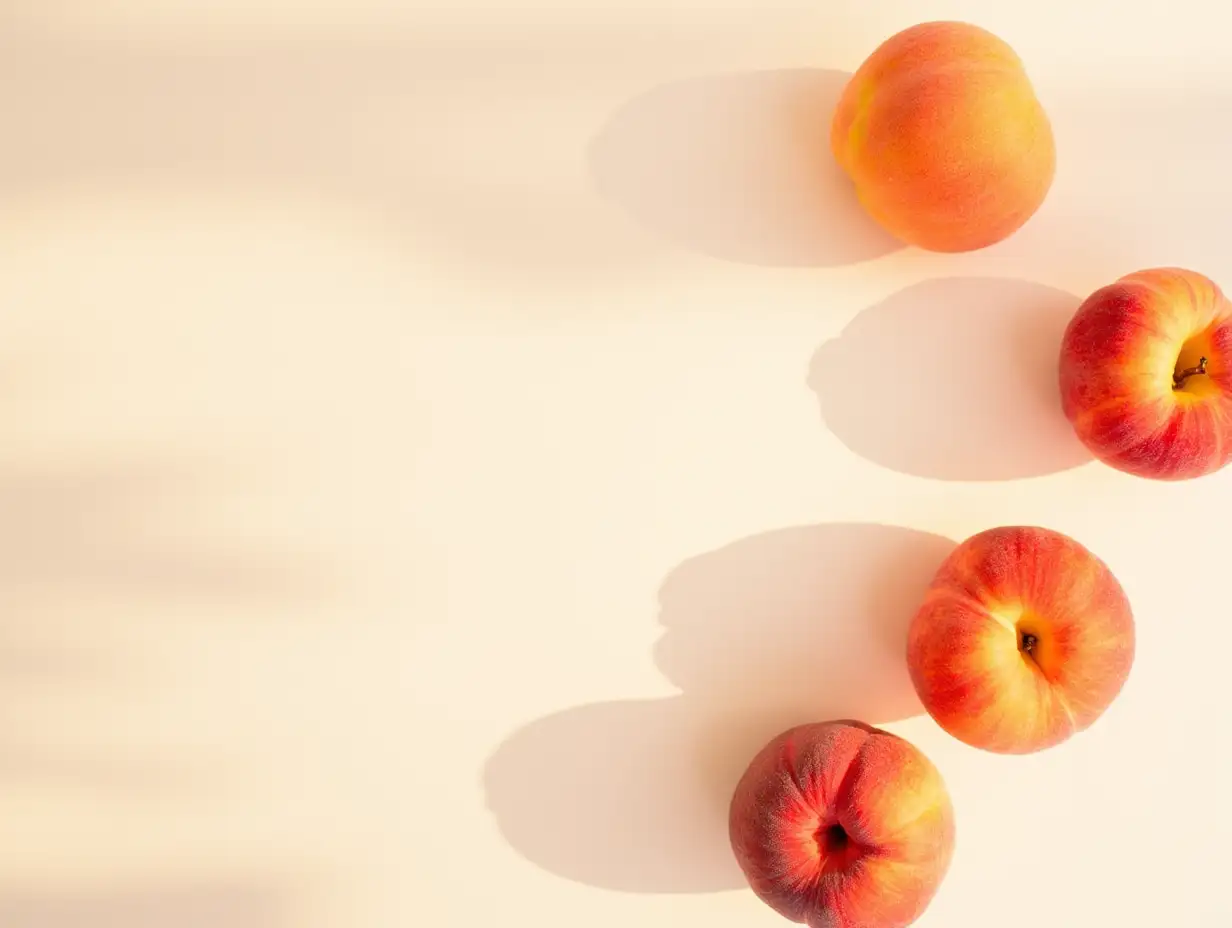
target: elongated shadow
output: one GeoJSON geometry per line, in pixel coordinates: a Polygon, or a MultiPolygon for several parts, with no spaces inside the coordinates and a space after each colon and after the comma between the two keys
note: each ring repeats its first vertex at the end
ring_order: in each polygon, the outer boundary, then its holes
{"type": "Polygon", "coordinates": [[[828,126],[849,73],[815,68],[710,75],[661,86],[631,100],[615,113],[589,147],[590,170],[597,189],[645,225],[684,246],[724,260],[767,266],[831,266],[852,264],[884,255],[903,247],[871,221],[830,152],[828,126]]]}
{"type": "Polygon", "coordinates": [[[155,701],[170,682],[160,668],[151,668],[126,646],[132,632],[125,617],[133,602],[152,622],[185,622],[184,610],[223,624],[234,609],[249,622],[256,606],[259,614],[288,612],[299,618],[336,592],[335,578],[326,565],[308,553],[271,548],[216,530],[205,530],[191,515],[206,500],[226,495],[222,476],[197,463],[139,456],[117,459],[100,456],[51,465],[0,468],[0,595],[7,604],[0,619],[0,699],[10,707],[5,725],[0,727],[0,784],[20,784],[59,791],[146,798],[196,794],[217,784],[216,758],[191,753],[172,756],[150,744],[144,751],[122,737],[112,742],[96,728],[88,738],[21,722],[25,710],[69,700],[101,704],[137,693],[155,701]]]}
{"type": "Polygon", "coordinates": [[[941,278],[913,285],[859,314],[839,337],[820,346],[812,361],[807,381],[819,400],[823,422],[848,448],[873,463],[910,475],[953,481],[1009,480],[1044,475],[1072,468],[1091,460],[1062,413],[1057,376],[1062,332],[1081,300],[1073,294],[1031,282],[991,278],[941,278]]]}
{"type": "Polygon", "coordinates": [[[629,892],[680,893],[733,890],[745,885],[731,854],[726,831],[727,802],[741,770],[765,740],[794,723],[833,717],[852,717],[879,724],[921,713],[905,664],[906,629],[932,575],[954,544],[943,537],[902,528],[870,524],[796,526],[756,535],[688,560],[673,571],[660,590],[660,621],[665,631],[655,650],[655,663],[682,692],[674,698],[601,703],[576,707],[533,722],[510,737],[488,761],[484,776],[487,803],[507,841],[521,854],[547,871],[590,885],[629,892]]]}
{"type": "Polygon", "coordinates": [[[60,589],[82,588],[136,595],[184,597],[205,601],[270,601],[305,600],[329,594],[334,580],[320,562],[305,553],[276,551],[216,532],[195,531],[190,520],[171,519],[177,510],[190,511],[220,491],[220,476],[201,463],[142,458],[129,460],[100,459],[54,468],[28,469],[0,468],[0,510],[5,516],[0,532],[0,585],[48,585],[60,589]]]}
{"type": "Polygon", "coordinates": [[[280,890],[255,882],[236,881],[168,886],[160,885],[94,893],[62,892],[41,894],[9,892],[0,894],[0,923],[15,928],[221,928],[291,928],[289,901],[280,890]]]}

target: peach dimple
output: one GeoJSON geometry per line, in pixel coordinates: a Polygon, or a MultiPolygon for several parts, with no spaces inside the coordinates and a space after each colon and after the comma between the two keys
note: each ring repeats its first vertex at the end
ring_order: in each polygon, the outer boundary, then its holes
{"type": "Polygon", "coordinates": [[[853,182],[860,201],[875,220],[903,242],[937,252],[969,251],[988,246],[1011,235],[1039,209],[1051,187],[1055,172],[1055,143],[1050,122],[1017,55],[1002,39],[982,28],[962,22],[928,22],[908,28],[880,44],[853,75],[839,101],[831,123],[831,153],[853,182]]]}
{"type": "Polygon", "coordinates": [[[856,721],[842,720],[797,726],[776,736],[753,758],[733,793],[729,822],[732,850],[753,891],[771,908],[790,920],[824,928],[907,928],[928,907],[949,867],[954,845],[954,815],[948,793],[938,770],[916,747],[900,737],[856,721]]]}

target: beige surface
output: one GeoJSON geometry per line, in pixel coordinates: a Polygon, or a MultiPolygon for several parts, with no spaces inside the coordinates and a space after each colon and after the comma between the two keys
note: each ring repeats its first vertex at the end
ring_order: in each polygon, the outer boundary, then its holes
{"type": "Polygon", "coordinates": [[[481,925],[746,928],[780,922],[742,887],[724,842],[724,793],[753,749],[788,723],[823,714],[854,714],[910,737],[940,765],[958,805],[959,847],[949,879],[920,926],[955,928],[1232,924],[1225,874],[1232,820],[1226,581],[1232,475],[1176,487],[1135,481],[1089,462],[1059,422],[1050,380],[1056,337],[1078,296],[1139,265],[1185,263],[1232,284],[1226,225],[1232,202],[1232,70],[1219,3],[1175,0],[1165,20],[1110,2],[568,2],[337,0],[8,0],[0,17],[3,41],[0,251],[1,552],[0,925],[11,928],[468,928],[481,925]],[[1020,236],[978,255],[943,257],[897,250],[859,221],[844,188],[809,161],[842,78],[879,39],[921,18],[968,17],[1002,33],[1026,57],[1057,124],[1061,169],[1049,203],[1020,236]],[[1123,696],[1095,730],[1043,756],[1002,759],[963,748],[920,715],[893,647],[924,577],[954,539],[1003,522],[1038,522],[1076,535],[1114,566],[1139,613],[1140,658],[1123,696]]]}

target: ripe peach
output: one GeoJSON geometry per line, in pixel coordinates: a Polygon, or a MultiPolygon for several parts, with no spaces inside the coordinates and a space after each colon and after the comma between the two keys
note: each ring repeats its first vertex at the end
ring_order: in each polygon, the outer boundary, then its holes
{"type": "Polygon", "coordinates": [[[927,22],[901,31],[878,46],[853,75],[839,100],[831,124],[831,152],[854,183],[858,197],[869,214],[890,233],[906,243],[937,252],[967,252],[999,242],[1018,230],[1041,206],[1054,180],[1055,144],[1051,124],[1017,54],[1002,39],[979,27],[961,22],[927,22]]]}
{"type": "Polygon", "coordinates": [[[841,720],[797,726],[780,734],[758,752],[737,785],[730,805],[729,828],[734,855],[756,895],[785,918],[814,928],[904,928],[916,920],[932,900],[950,865],[954,843],[954,814],[945,784],[933,764],[907,740],[857,721],[841,720]]]}
{"type": "Polygon", "coordinates": [[[1093,292],[1079,307],[1063,335],[1059,373],[1062,408],[1079,438],[1099,460],[1127,473],[1160,480],[1180,480],[1204,476],[1222,468],[1232,460],[1232,306],[1215,283],[1200,273],[1179,268],[1156,268],[1137,271],[1093,292]]]}
{"type": "Polygon", "coordinates": [[[1072,538],[1045,528],[1013,526],[988,529],[965,540],[944,560],[909,629],[907,656],[910,674],[923,706],[945,731],[970,745],[997,753],[1024,754],[1054,746],[1092,725],[1119,694],[1128,677],[1134,657],[1135,631],[1131,607],[1118,581],[1104,562],[1072,538]]]}

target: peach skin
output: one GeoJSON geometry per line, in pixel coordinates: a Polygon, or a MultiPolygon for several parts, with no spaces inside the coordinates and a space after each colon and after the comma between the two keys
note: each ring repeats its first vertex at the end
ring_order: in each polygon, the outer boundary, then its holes
{"type": "Polygon", "coordinates": [[[1056,151],[1051,123],[1018,56],[1002,39],[979,27],[961,22],[930,22],[913,26],[887,39],[858,67],[841,96],[831,122],[831,151],[849,177],[865,210],[892,235],[910,245],[937,252],[966,252],[992,245],[1015,233],[1040,208],[1054,180],[1056,151]]]}
{"type": "Polygon", "coordinates": [[[1098,459],[1120,471],[1146,478],[1175,481],[1205,476],[1225,467],[1232,458],[1232,307],[1215,282],[1197,272],[1180,268],[1141,269],[1095,291],[1080,305],[1064,333],[1060,354],[1059,375],[1062,408],[1078,437],[1098,459]]]}
{"type": "Polygon", "coordinates": [[[1135,652],[1135,627],[1130,605],[1117,579],[1100,559],[1072,538],[1045,528],[1015,526],[989,529],[966,540],[943,562],[909,629],[907,659],[912,681],[927,712],[951,735],[972,746],[996,753],[1026,754],[1054,746],[1092,725],[1115,699],[1128,678],[1135,652]]]}
{"type": "Polygon", "coordinates": [[[736,787],[730,806],[729,827],[735,857],[757,897],[785,918],[815,928],[904,928],[919,918],[934,897],[951,863],[955,837],[954,814],[945,784],[936,768],[916,747],[900,737],[853,720],[838,720],[797,726],[776,736],[754,757],[736,787]]]}

